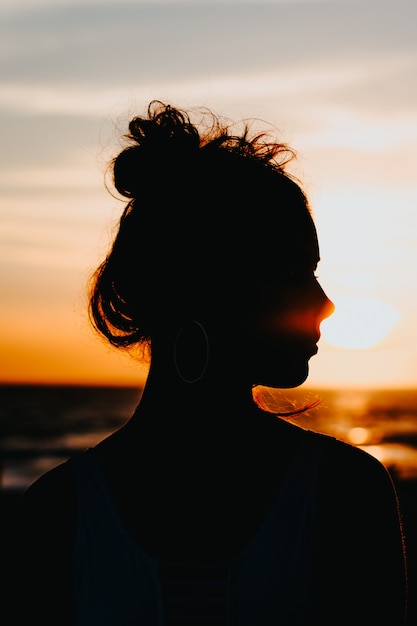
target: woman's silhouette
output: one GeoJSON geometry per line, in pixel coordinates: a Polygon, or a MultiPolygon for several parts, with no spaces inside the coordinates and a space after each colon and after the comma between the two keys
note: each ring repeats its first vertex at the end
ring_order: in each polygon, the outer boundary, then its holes
{"type": "Polygon", "coordinates": [[[110,252],[95,273],[91,286],[90,311],[94,326],[112,345],[125,349],[142,348],[149,352],[150,366],[145,388],[133,416],[122,428],[98,444],[43,475],[26,492],[19,507],[14,552],[17,594],[13,623],[70,624],[92,626],[232,624],[236,626],[370,624],[400,625],[404,622],[405,568],[402,536],[395,491],[386,469],[369,454],[328,436],[308,431],[263,408],[255,398],[258,387],[293,388],[307,379],[310,358],[317,353],[321,322],[334,311],[315,274],[320,252],[311,211],[301,186],[285,169],[293,150],[263,134],[252,134],[248,124],[239,133],[207,111],[193,124],[190,114],[154,100],[145,116],[131,120],[126,145],[111,163],[114,187],[127,201],[110,252]]]}

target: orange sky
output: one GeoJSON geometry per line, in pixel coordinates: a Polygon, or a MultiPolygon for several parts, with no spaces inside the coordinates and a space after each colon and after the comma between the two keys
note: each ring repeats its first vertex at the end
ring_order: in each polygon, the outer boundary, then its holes
{"type": "Polygon", "coordinates": [[[142,113],[150,100],[157,97],[181,107],[206,106],[234,120],[257,117],[278,127],[281,138],[298,150],[296,169],[310,198],[318,229],[322,261],[317,269],[322,284],[337,307],[327,331],[325,322],[319,352],[312,360],[309,386],[417,386],[417,172],[415,159],[417,138],[417,41],[415,35],[417,6],[414,0],[392,1],[307,0],[266,2],[183,3],[90,1],[83,3],[18,0],[2,9],[2,43],[7,53],[1,56],[0,121],[3,139],[0,146],[0,294],[0,382],[50,382],[132,384],[142,381],[147,369],[104,345],[87,325],[85,295],[88,276],[105,252],[114,223],[123,207],[104,188],[104,166],[119,148],[118,140],[132,114],[142,113]]]}

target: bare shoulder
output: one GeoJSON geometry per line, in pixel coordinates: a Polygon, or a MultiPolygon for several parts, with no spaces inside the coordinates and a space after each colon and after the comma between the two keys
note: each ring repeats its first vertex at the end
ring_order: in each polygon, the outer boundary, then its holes
{"type": "Polygon", "coordinates": [[[18,507],[26,514],[31,513],[33,522],[38,517],[46,518],[51,515],[65,514],[66,517],[75,506],[75,485],[72,473],[68,463],[65,462],[58,465],[42,475],[29,486],[22,496],[18,507]]]}
{"type": "Polygon", "coordinates": [[[16,549],[24,560],[30,556],[33,563],[51,560],[51,566],[59,554],[70,552],[75,534],[77,509],[75,483],[68,463],[62,463],[39,477],[22,495],[14,511],[14,524],[12,541],[16,542],[16,549]]]}
{"type": "Polygon", "coordinates": [[[396,502],[396,495],[394,485],[388,470],[378,459],[366,451],[360,448],[330,436],[317,434],[313,434],[322,442],[322,455],[320,469],[320,485],[323,490],[331,490],[334,498],[352,496],[355,500],[362,495],[367,501],[381,499],[391,506],[396,502]]]}
{"type": "Polygon", "coordinates": [[[13,527],[10,533],[8,555],[8,598],[13,608],[13,613],[16,617],[16,623],[33,623],[40,621],[47,626],[58,623],[66,626],[73,623],[72,580],[72,555],[76,524],[76,503],[75,488],[71,470],[67,463],[63,463],[40,477],[27,489],[18,502],[13,515],[13,527]]]}
{"type": "Polygon", "coordinates": [[[322,451],[318,482],[318,519],[316,565],[318,578],[328,593],[327,603],[323,610],[325,616],[323,623],[330,623],[338,607],[345,605],[347,621],[362,624],[377,623],[404,624],[406,596],[406,564],[398,499],[393,482],[388,471],[380,461],[362,449],[325,435],[313,434],[312,439],[320,443],[322,451]],[[345,602],[347,597],[355,599],[350,604],[345,602]]]}
{"type": "Polygon", "coordinates": [[[387,468],[375,457],[363,449],[326,434],[301,428],[296,424],[290,422],[289,426],[293,431],[293,438],[297,445],[302,440],[312,447],[320,450],[320,483],[323,488],[330,488],[334,490],[336,483],[341,487],[357,486],[358,481],[365,489],[369,484],[378,485],[385,492],[391,494],[393,489],[393,484],[387,468]]]}
{"type": "Polygon", "coordinates": [[[399,525],[400,516],[399,505],[396,489],[388,469],[375,457],[363,449],[339,440],[327,435],[312,433],[312,437],[318,441],[321,448],[321,456],[318,481],[318,495],[320,508],[323,518],[341,524],[363,527],[367,522],[370,526],[375,523],[380,527],[385,524],[395,530],[399,525]]]}

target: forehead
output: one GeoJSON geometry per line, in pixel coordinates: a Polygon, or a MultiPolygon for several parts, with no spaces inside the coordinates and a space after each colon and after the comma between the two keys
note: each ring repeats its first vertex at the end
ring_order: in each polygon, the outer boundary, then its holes
{"type": "Polygon", "coordinates": [[[308,218],[307,225],[300,238],[300,252],[303,252],[311,263],[315,265],[319,262],[320,258],[318,237],[316,228],[313,219],[309,213],[308,218]]]}
{"type": "Polygon", "coordinates": [[[311,218],[305,223],[310,226],[301,230],[295,229],[290,229],[285,233],[281,230],[270,229],[266,238],[260,238],[261,245],[257,247],[257,251],[252,258],[252,262],[247,275],[252,277],[253,282],[259,286],[266,285],[275,285],[283,280],[287,280],[289,273],[293,272],[304,275],[315,271],[319,260],[319,247],[314,223],[311,218]]]}
{"type": "Polygon", "coordinates": [[[316,265],[319,260],[319,246],[317,233],[314,221],[307,205],[304,203],[290,206],[288,211],[283,212],[279,210],[275,211],[272,218],[265,228],[265,236],[263,243],[266,253],[272,253],[276,260],[280,262],[289,262],[293,264],[297,261],[316,265]]]}

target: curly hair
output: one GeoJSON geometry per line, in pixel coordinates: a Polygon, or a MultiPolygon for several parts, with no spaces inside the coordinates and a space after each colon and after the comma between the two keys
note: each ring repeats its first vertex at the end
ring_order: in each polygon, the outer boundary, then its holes
{"type": "Polygon", "coordinates": [[[276,245],[269,232],[270,226],[295,222],[296,206],[309,209],[306,197],[298,184],[285,170],[285,165],[295,157],[294,151],[285,144],[271,140],[265,132],[251,134],[251,125],[245,122],[240,134],[232,134],[231,125],[207,110],[201,110],[199,123],[192,123],[188,113],[158,101],[151,101],[145,117],[134,117],[125,136],[128,145],[109,163],[114,187],[127,201],[111,249],[92,277],[90,285],[89,314],[94,327],[115,347],[127,347],[137,344],[149,344],[154,333],[189,316],[221,306],[224,311],[227,304],[238,303],[253,281],[266,271],[261,262],[262,249],[276,245]]]}

